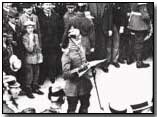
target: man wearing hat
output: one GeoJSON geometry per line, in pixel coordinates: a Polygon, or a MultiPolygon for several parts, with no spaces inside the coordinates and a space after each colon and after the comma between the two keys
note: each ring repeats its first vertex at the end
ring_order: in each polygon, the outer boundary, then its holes
{"type": "Polygon", "coordinates": [[[42,12],[39,16],[40,27],[41,31],[42,51],[43,55],[43,62],[40,67],[41,68],[40,77],[40,81],[39,79],[40,84],[43,84],[46,79],[49,78],[49,80],[53,83],[54,83],[57,76],[61,74],[61,51],[60,47],[61,39],[63,32],[64,28],[63,25],[63,21],[61,17],[54,11],[54,4],[50,3],[42,3],[42,8],[43,8],[42,12]]]}
{"type": "Polygon", "coordinates": [[[18,14],[17,10],[11,9],[10,8],[8,15],[8,20],[9,18],[8,22],[4,25],[6,29],[6,33],[10,35],[12,35],[12,42],[14,41],[14,43],[12,43],[13,48],[14,53],[17,55],[19,54],[19,50],[18,52],[19,49],[17,45],[19,44],[19,38],[18,31],[19,27],[17,25],[17,21],[16,21],[18,18],[18,14]]]}
{"type": "Polygon", "coordinates": [[[66,7],[67,11],[64,16],[64,20],[65,30],[69,22],[69,20],[71,20],[75,15],[76,3],[66,3],[66,7]]]}
{"type": "Polygon", "coordinates": [[[63,37],[62,43],[64,46],[64,42],[66,42],[66,40],[68,33],[69,29],[72,27],[79,29],[82,36],[82,43],[83,47],[85,50],[87,59],[90,60],[91,58],[91,53],[94,52],[95,44],[95,32],[93,23],[86,17],[85,16],[85,12],[84,14],[86,6],[85,5],[87,4],[80,4],[80,5],[77,10],[76,15],[77,16],[72,17],[67,26],[66,27],[63,37]]]}
{"type": "Polygon", "coordinates": [[[136,67],[139,68],[145,68],[149,67],[149,64],[147,64],[143,63],[143,55],[144,43],[144,39],[146,36],[150,28],[150,17],[148,13],[147,7],[146,4],[148,3],[130,3],[132,10],[131,14],[130,15],[128,27],[129,30],[130,28],[131,32],[135,34],[135,43],[134,48],[136,59],[136,67]]]}
{"type": "Polygon", "coordinates": [[[20,32],[22,36],[25,30],[24,29],[24,23],[29,20],[33,21],[35,24],[35,31],[39,36],[40,45],[41,45],[40,34],[40,28],[38,18],[34,13],[33,15],[33,10],[32,3],[23,3],[22,7],[23,5],[23,9],[24,13],[19,17],[19,24],[20,30],[22,32],[20,32]]]}

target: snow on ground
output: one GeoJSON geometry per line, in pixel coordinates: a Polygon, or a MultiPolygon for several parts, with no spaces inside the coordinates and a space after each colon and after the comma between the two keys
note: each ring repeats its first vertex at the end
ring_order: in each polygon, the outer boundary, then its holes
{"type": "MultiPolygon", "coordinates": [[[[91,94],[90,102],[89,113],[110,113],[109,109],[108,108],[108,104],[111,103],[119,106],[126,106],[128,105],[141,103],[145,101],[150,100],[152,99],[153,87],[153,65],[152,60],[148,59],[150,60],[145,61],[150,64],[150,67],[141,69],[137,69],[135,63],[131,64],[132,65],[122,64],[121,63],[120,68],[116,68],[112,65],[109,66],[109,73],[105,73],[100,69],[97,68],[96,81],[99,93],[101,104],[104,109],[104,111],[102,111],[99,107],[99,105],[95,87],[92,77],[91,80],[93,84],[93,88],[91,94]]],[[[50,81],[46,81],[42,87],[41,88],[41,89],[44,93],[44,95],[40,95],[34,94],[35,95],[35,99],[30,99],[25,96],[20,96],[18,100],[17,101],[19,105],[20,110],[22,110],[29,107],[33,107],[35,108],[37,113],[39,113],[50,107],[51,105],[50,101],[48,99],[48,87],[52,85],[50,81]]],[[[62,113],[66,113],[67,107],[67,103],[66,101],[62,107],[62,113]]],[[[79,108],[79,103],[78,105],[77,112],[79,108]]]]}

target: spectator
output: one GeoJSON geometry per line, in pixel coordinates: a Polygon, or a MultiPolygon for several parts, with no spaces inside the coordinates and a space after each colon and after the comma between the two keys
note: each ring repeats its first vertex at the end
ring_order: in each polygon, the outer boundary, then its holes
{"type": "Polygon", "coordinates": [[[33,33],[35,25],[35,23],[31,21],[26,21],[24,24],[25,27],[27,32],[23,37],[23,42],[25,49],[25,76],[26,74],[25,79],[25,87],[26,95],[30,98],[34,98],[34,96],[33,96],[32,92],[35,93],[40,94],[38,95],[43,95],[43,91],[42,93],[39,89],[38,81],[39,77],[39,64],[42,63],[43,59],[43,57],[41,51],[41,47],[40,47],[38,35],[35,33],[33,33]]]}
{"type": "Polygon", "coordinates": [[[62,20],[57,13],[53,10],[54,4],[50,3],[43,3],[42,6],[43,10],[41,14],[39,16],[39,21],[41,29],[42,48],[43,58],[43,62],[41,65],[40,83],[41,84],[43,84],[47,77],[54,83],[55,82],[55,78],[62,72],[61,69],[61,51],[60,47],[61,39],[64,27],[63,26],[63,22],[62,20]]]}

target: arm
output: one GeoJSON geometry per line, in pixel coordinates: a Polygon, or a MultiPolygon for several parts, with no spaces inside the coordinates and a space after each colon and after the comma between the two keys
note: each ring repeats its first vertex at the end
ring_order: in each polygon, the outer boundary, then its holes
{"type": "Polygon", "coordinates": [[[34,45],[33,41],[28,42],[30,41],[25,37],[23,37],[23,42],[25,49],[29,52],[33,52],[34,46],[34,45]]]}
{"type": "Polygon", "coordinates": [[[71,65],[69,56],[68,55],[64,53],[62,57],[62,65],[63,75],[64,79],[69,79],[71,75],[70,70],[71,65]]]}
{"type": "Polygon", "coordinates": [[[37,16],[36,18],[37,28],[38,36],[39,34],[38,39],[40,46],[41,47],[42,47],[41,38],[40,26],[39,21],[37,16]]]}
{"type": "Polygon", "coordinates": [[[89,33],[89,38],[91,46],[91,50],[93,48],[95,48],[95,31],[94,24],[91,24],[90,30],[89,33]]]}

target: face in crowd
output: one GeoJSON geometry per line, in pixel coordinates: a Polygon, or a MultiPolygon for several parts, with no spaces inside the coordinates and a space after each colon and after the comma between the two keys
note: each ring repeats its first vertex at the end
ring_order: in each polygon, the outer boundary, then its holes
{"type": "Polygon", "coordinates": [[[18,18],[13,17],[9,17],[9,21],[13,24],[16,24],[18,22],[18,18]]]}
{"type": "Polygon", "coordinates": [[[75,6],[70,6],[72,7],[67,7],[67,9],[69,13],[73,13],[75,9],[75,6]]]}
{"type": "Polygon", "coordinates": [[[29,15],[31,15],[33,11],[33,8],[31,7],[29,8],[24,8],[24,12],[29,15]]]}
{"type": "Polygon", "coordinates": [[[51,12],[52,9],[55,8],[55,5],[51,3],[43,3],[42,6],[43,10],[47,12],[51,12]]]}
{"type": "Polygon", "coordinates": [[[31,34],[31,32],[32,34],[34,30],[34,26],[30,25],[25,27],[27,28],[26,29],[27,33],[31,34]]]}

